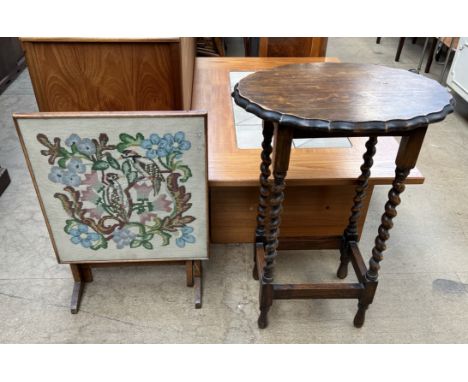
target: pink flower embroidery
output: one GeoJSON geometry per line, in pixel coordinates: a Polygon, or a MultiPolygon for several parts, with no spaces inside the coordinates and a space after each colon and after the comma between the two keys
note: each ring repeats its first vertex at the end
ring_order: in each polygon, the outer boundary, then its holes
{"type": "Polygon", "coordinates": [[[102,206],[99,205],[94,208],[86,209],[82,209],[87,213],[85,214],[89,214],[89,218],[99,220],[105,212],[105,211],[102,206]]]}
{"type": "Polygon", "coordinates": [[[151,185],[147,185],[144,183],[140,184],[136,184],[132,187],[135,189],[137,197],[138,200],[147,199],[148,199],[150,194],[153,190],[153,188],[151,185]]]}
{"type": "Polygon", "coordinates": [[[172,208],[170,207],[172,203],[172,201],[171,200],[167,200],[167,195],[165,194],[160,194],[157,199],[152,202],[153,205],[155,210],[163,211],[167,212],[171,212],[172,208]]]}
{"type": "Polygon", "coordinates": [[[100,181],[98,173],[96,171],[92,171],[92,172],[88,174],[89,173],[84,174],[85,178],[82,182],[82,184],[92,187],[92,189],[96,190],[100,189],[103,185],[104,184],[100,181]]]}
{"type": "Polygon", "coordinates": [[[81,192],[83,201],[88,201],[94,204],[99,200],[100,196],[89,186],[88,185],[87,189],[81,192]]]}
{"type": "Polygon", "coordinates": [[[140,221],[141,224],[145,224],[154,220],[157,216],[157,214],[149,212],[144,212],[139,215],[140,221]]]}

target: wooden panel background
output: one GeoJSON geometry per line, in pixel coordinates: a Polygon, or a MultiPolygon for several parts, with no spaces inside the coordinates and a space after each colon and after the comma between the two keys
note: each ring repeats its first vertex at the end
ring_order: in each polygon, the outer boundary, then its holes
{"type": "Polygon", "coordinates": [[[261,37],[259,43],[259,57],[322,57],[326,56],[326,52],[328,39],[325,37],[261,37]]]}
{"type": "Polygon", "coordinates": [[[191,92],[193,76],[194,44],[191,38],[186,39],[148,40],[89,40],[69,39],[23,39],[22,41],[33,85],[40,111],[133,111],[189,109],[191,104],[191,92]]]}

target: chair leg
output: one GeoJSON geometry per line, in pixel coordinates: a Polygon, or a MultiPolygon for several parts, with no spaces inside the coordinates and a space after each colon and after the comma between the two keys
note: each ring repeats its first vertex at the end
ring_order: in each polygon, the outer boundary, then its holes
{"type": "Polygon", "coordinates": [[[396,54],[395,59],[396,62],[399,62],[401,53],[402,51],[405,40],[405,37],[400,37],[396,54]]]}
{"type": "Polygon", "coordinates": [[[437,38],[433,37],[432,40],[429,52],[429,55],[426,64],[425,69],[425,73],[429,73],[433,60],[434,54],[437,44],[437,38]]]}

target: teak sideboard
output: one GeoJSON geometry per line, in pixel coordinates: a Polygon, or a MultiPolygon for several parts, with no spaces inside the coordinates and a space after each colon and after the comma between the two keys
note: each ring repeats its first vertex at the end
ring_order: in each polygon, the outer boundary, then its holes
{"type": "MultiPolygon", "coordinates": [[[[208,110],[208,142],[210,205],[210,233],[212,243],[254,242],[258,199],[259,165],[261,149],[241,149],[237,147],[230,83],[230,72],[263,70],[286,64],[312,62],[338,62],[333,58],[197,58],[192,108],[208,110]]],[[[352,137],[350,148],[304,148],[292,150],[282,217],[281,235],[288,238],[313,236],[320,248],[339,248],[341,237],[347,225],[362,161],[366,138],[352,137]]],[[[362,231],[374,185],[391,184],[394,176],[394,165],[399,143],[392,137],[382,137],[379,141],[366,198],[363,204],[357,230],[362,231]]],[[[407,180],[407,184],[420,184],[425,180],[419,170],[413,169],[407,180]]]]}
{"type": "Polygon", "coordinates": [[[108,39],[96,38],[21,38],[38,105],[41,112],[84,111],[112,111],[191,110],[191,102],[195,53],[195,38],[108,39]]]}

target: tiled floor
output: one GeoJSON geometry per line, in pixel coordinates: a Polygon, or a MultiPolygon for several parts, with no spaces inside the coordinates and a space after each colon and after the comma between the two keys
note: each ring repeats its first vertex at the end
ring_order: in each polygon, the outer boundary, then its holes
{"type": "MultiPolygon", "coordinates": [[[[352,325],[357,302],[334,300],[312,301],[277,301],[270,312],[270,326],[265,331],[256,328],[258,285],[251,277],[251,245],[212,245],[211,259],[205,266],[204,305],[201,310],[193,310],[193,290],[185,286],[184,268],[174,266],[97,269],[94,280],[86,289],[80,314],[70,315],[68,307],[72,284],[69,267],[57,265],[11,118],[11,112],[29,112],[37,109],[28,74],[24,72],[0,98],[0,163],[9,170],[13,182],[0,200],[0,342],[30,342],[165,343],[169,342],[280,343],[412,343],[468,342],[468,180],[468,154],[468,126],[466,105],[459,101],[458,112],[430,128],[417,165],[426,177],[425,185],[409,186],[404,193],[382,266],[381,279],[375,300],[368,312],[365,327],[356,330],[352,325]]],[[[382,45],[375,45],[375,38],[330,38],[328,54],[344,61],[375,63],[410,69],[417,66],[421,45],[405,44],[400,63],[393,63],[398,38],[382,38],[382,45]]],[[[280,280],[334,280],[339,255],[332,250],[306,253],[291,253],[279,257],[277,275],[280,280]]],[[[374,192],[361,242],[362,253],[369,254],[389,187],[377,187],[374,192]]],[[[433,76],[441,67],[433,65],[433,76]]]]}

